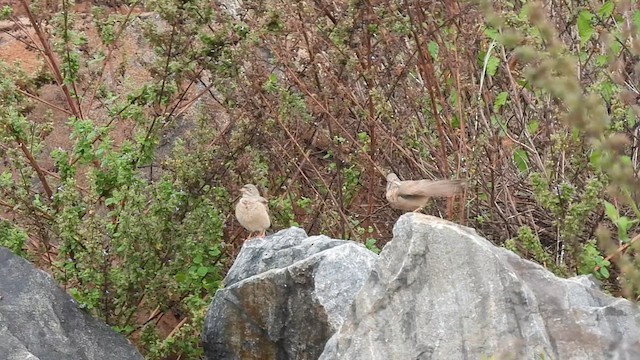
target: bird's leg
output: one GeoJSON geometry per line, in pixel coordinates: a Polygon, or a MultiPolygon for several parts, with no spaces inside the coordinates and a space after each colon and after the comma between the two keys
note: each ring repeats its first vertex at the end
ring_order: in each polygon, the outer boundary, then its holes
{"type": "Polygon", "coordinates": [[[425,206],[422,206],[418,208],[413,211],[413,212],[417,212],[418,213],[422,212],[422,211],[424,207],[425,206]]]}
{"type": "Polygon", "coordinates": [[[257,237],[261,238],[265,237],[266,233],[266,230],[261,231],[260,233],[258,233],[257,237]]]}

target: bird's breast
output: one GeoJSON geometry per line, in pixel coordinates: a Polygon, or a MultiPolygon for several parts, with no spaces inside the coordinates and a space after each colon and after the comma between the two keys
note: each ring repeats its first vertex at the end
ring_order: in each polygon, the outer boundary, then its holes
{"type": "Polygon", "coordinates": [[[236,217],[241,225],[250,231],[262,231],[270,226],[270,221],[267,209],[265,205],[258,201],[254,201],[249,199],[241,199],[236,206],[236,217]]]}

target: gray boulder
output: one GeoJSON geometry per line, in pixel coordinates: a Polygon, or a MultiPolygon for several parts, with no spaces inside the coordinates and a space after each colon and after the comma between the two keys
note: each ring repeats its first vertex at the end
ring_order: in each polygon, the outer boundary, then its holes
{"type": "Polygon", "coordinates": [[[50,276],[23,259],[15,255],[5,248],[0,247],[0,358],[10,360],[63,360],[134,359],[139,360],[144,359],[125,338],[104,324],[78,308],[74,300],[59,287],[50,276]]]}
{"type": "Polygon", "coordinates": [[[558,278],[539,265],[522,259],[510,251],[496,247],[473,231],[437,218],[414,213],[403,215],[394,226],[394,238],[383,250],[367,281],[355,298],[348,316],[340,330],[329,340],[320,359],[380,360],[429,359],[640,359],[638,310],[631,302],[604,294],[586,277],[567,279],[558,278]]]}
{"type": "Polygon", "coordinates": [[[246,241],[225,280],[225,288],[217,291],[209,308],[201,338],[207,359],[318,359],[327,340],[342,324],[353,298],[367,278],[378,255],[351,241],[336,240],[323,236],[309,236],[300,228],[290,228],[261,239],[254,239],[246,241]]]}

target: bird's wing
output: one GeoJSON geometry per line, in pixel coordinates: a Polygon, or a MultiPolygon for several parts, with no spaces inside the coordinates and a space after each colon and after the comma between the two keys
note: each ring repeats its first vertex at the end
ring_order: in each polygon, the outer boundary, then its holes
{"type": "Polygon", "coordinates": [[[423,196],[448,196],[453,195],[461,191],[462,187],[462,182],[457,180],[439,180],[435,181],[427,180],[409,180],[407,181],[401,181],[398,188],[398,196],[406,197],[423,196]]]}
{"type": "Polygon", "coordinates": [[[255,198],[255,202],[256,201],[264,205],[264,207],[266,210],[268,215],[270,215],[270,211],[268,205],[268,201],[264,198],[260,196],[259,196],[255,198]]]}

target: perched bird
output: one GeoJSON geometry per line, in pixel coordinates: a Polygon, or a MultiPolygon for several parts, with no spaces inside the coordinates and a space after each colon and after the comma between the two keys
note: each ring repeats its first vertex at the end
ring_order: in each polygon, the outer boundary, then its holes
{"type": "Polygon", "coordinates": [[[462,191],[464,183],[460,180],[439,180],[435,181],[425,180],[415,180],[401,181],[395,173],[389,173],[387,176],[386,198],[389,202],[392,208],[408,211],[420,212],[427,203],[430,197],[438,196],[440,197],[451,196],[462,191]]]}
{"type": "Polygon", "coordinates": [[[259,192],[255,185],[251,184],[245,184],[240,190],[242,196],[236,205],[235,211],[235,215],[238,221],[245,229],[249,231],[249,239],[253,233],[257,233],[257,237],[264,237],[266,230],[271,225],[270,221],[269,212],[266,199],[260,196],[259,192]]]}

